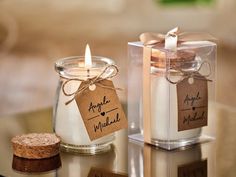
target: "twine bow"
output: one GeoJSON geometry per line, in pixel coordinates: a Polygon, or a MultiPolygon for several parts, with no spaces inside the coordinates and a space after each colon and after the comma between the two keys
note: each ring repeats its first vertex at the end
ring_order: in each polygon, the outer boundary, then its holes
{"type": "Polygon", "coordinates": [[[177,27],[168,32],[167,34],[155,33],[146,32],[148,33],[142,33],[140,36],[140,41],[146,46],[150,46],[156,45],[160,43],[164,43],[167,36],[176,37],[177,35],[177,41],[181,43],[183,42],[192,41],[216,41],[216,38],[215,38],[211,35],[207,33],[191,32],[180,32],[179,28],[177,27]]]}
{"type": "MultiPolygon", "coordinates": [[[[70,100],[65,103],[67,105],[73,101],[78,94],[80,94],[87,89],[92,85],[96,84],[97,85],[104,88],[110,89],[114,89],[115,88],[112,87],[104,85],[98,82],[115,77],[118,74],[119,70],[117,66],[112,64],[113,65],[110,65],[106,66],[102,72],[96,76],[95,77],[84,80],[83,79],[75,78],[69,79],[64,82],[62,86],[62,90],[64,94],[64,95],[69,96],[73,96],[70,100]],[[74,92],[68,93],[65,88],[68,83],[72,81],[86,82],[85,83],[81,88],[79,84],[78,88],[74,92]],[[103,76],[108,70],[112,69],[113,69],[112,73],[108,75],[103,76]]],[[[120,88],[116,88],[115,89],[119,90],[120,90],[120,88]]]]}
{"type": "Polygon", "coordinates": [[[165,76],[168,81],[173,84],[177,84],[181,82],[185,79],[192,78],[200,80],[204,80],[212,82],[213,81],[207,78],[208,77],[211,75],[211,70],[210,63],[206,61],[205,61],[203,62],[202,62],[197,70],[193,71],[189,72],[191,71],[185,71],[180,68],[174,68],[175,70],[180,72],[182,77],[177,81],[172,81],[169,77],[169,76],[166,71],[166,75],[165,76]],[[203,65],[207,65],[207,66],[209,69],[209,73],[205,74],[200,74],[200,70],[202,69],[203,65]]]}
{"type": "MultiPolygon", "coordinates": [[[[140,41],[143,42],[144,46],[150,46],[152,47],[158,44],[166,43],[165,44],[165,49],[169,49],[173,51],[177,51],[177,44],[180,43],[191,41],[216,41],[216,38],[215,38],[211,35],[207,33],[191,32],[180,32],[179,28],[177,27],[164,34],[158,33],[142,33],[140,36],[140,41]]],[[[169,70],[167,66],[167,69],[166,76],[165,76],[168,81],[173,84],[177,84],[187,78],[192,78],[210,81],[212,80],[205,78],[209,77],[211,73],[211,69],[210,65],[207,61],[203,61],[200,65],[198,69],[194,71],[187,71],[183,70],[180,68],[172,68],[181,73],[182,77],[181,79],[177,81],[173,81],[169,78],[168,74],[169,70]],[[203,65],[208,65],[209,69],[209,74],[203,75],[199,73],[203,65]]]]}

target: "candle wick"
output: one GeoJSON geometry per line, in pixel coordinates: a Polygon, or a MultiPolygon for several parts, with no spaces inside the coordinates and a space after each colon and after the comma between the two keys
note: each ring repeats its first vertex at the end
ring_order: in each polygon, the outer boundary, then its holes
{"type": "Polygon", "coordinates": [[[87,76],[89,79],[90,75],[90,69],[87,69],[87,76]]]}

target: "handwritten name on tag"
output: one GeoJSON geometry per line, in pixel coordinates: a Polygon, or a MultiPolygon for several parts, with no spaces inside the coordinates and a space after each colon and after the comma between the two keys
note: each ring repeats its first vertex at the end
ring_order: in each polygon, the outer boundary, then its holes
{"type": "Polygon", "coordinates": [[[202,79],[194,79],[194,83],[189,83],[189,81],[187,78],[177,84],[177,89],[178,109],[178,131],[188,130],[190,129],[199,128],[207,125],[208,119],[208,95],[207,80],[205,80],[203,76],[202,79]]]}
{"type": "MultiPolygon", "coordinates": [[[[91,91],[88,87],[82,94],[78,94],[76,97],[76,101],[86,128],[89,136],[91,140],[94,140],[114,132],[127,127],[127,120],[118,97],[114,86],[112,81],[108,80],[102,80],[94,85],[95,89],[91,91]]],[[[82,88],[86,81],[81,83],[80,87],[82,88]]]]}

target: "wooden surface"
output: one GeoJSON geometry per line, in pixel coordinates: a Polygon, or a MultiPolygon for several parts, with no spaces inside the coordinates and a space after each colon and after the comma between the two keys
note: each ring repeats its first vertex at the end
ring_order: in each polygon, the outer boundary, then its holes
{"type": "MultiPolygon", "coordinates": [[[[145,149],[141,146],[128,143],[127,135],[127,131],[121,131],[116,134],[116,139],[114,143],[114,150],[108,153],[96,156],[83,156],[66,153],[61,153],[61,159],[62,167],[57,170],[52,171],[48,173],[30,175],[35,176],[54,176],[63,177],[65,176],[72,177],[76,176],[83,177],[87,175],[91,167],[104,168],[111,171],[115,171],[123,173],[128,173],[134,177],[150,177],[148,176],[142,176],[143,172],[143,169],[146,169],[145,165],[142,161],[145,149]],[[129,146],[129,154],[128,151],[128,144],[129,146]]],[[[234,177],[236,172],[236,157],[235,150],[236,142],[235,137],[236,115],[236,111],[227,106],[218,103],[215,110],[210,110],[214,112],[217,131],[217,138],[215,142],[205,143],[199,146],[193,146],[192,148],[200,147],[201,151],[201,159],[208,159],[208,177],[234,177]]],[[[18,134],[33,132],[51,132],[52,109],[50,108],[32,112],[10,116],[0,116],[0,140],[1,144],[0,153],[1,158],[0,161],[0,175],[18,177],[27,175],[12,170],[13,154],[10,141],[12,137],[18,134]]],[[[164,158],[157,158],[155,163],[168,163],[162,159],[164,158]]],[[[163,150],[154,149],[150,146],[147,147],[153,151],[159,151],[163,153],[163,150]]],[[[164,151],[164,154],[171,158],[171,152],[164,151]]],[[[150,176],[153,177],[174,177],[172,176],[150,176]]]]}

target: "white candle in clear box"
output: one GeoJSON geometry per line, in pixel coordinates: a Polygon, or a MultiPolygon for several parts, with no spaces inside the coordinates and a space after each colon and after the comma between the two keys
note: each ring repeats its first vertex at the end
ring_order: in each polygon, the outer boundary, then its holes
{"type": "MultiPolygon", "coordinates": [[[[93,146],[95,147],[105,143],[105,144],[111,142],[114,138],[114,134],[110,134],[93,141],[91,141],[88,134],[82,118],[75,99],[67,105],[64,104],[69,100],[73,98],[73,96],[66,96],[62,90],[60,86],[59,95],[59,100],[57,100],[56,110],[54,110],[54,130],[56,134],[60,136],[62,140],[62,145],[69,146],[77,146],[76,148],[93,146]]],[[[70,68],[65,71],[67,75],[73,76],[77,76],[77,78],[84,80],[99,75],[107,64],[112,64],[113,61],[105,58],[100,62],[104,62],[104,66],[99,68],[95,69],[96,61],[94,61],[94,66],[93,63],[89,47],[86,45],[85,61],[80,60],[77,67],[70,68]]],[[[65,86],[65,90],[67,93],[71,93],[77,90],[81,82],[79,81],[71,81],[65,86]]],[[[68,79],[62,79],[61,84],[66,80],[68,79]]]]}
{"type": "MultiPolygon", "coordinates": [[[[178,116],[177,93],[177,89],[176,84],[173,84],[168,81],[165,76],[166,68],[160,68],[153,66],[151,68],[151,128],[151,137],[153,142],[162,141],[172,141],[185,140],[199,137],[201,132],[201,128],[197,128],[189,130],[182,131],[178,131],[178,116]]],[[[177,40],[178,42],[177,36],[167,36],[165,40],[165,49],[171,50],[173,52],[177,52],[177,40]]],[[[181,78],[180,73],[171,70],[169,74],[177,80],[181,78]]],[[[200,62],[200,58],[195,56],[196,63],[200,62]]],[[[191,70],[197,69],[198,65],[196,65],[192,68],[188,68],[191,70]]],[[[166,67],[171,67],[167,65],[166,67]]]]}
{"type": "MultiPolygon", "coordinates": [[[[177,93],[177,89],[176,84],[172,84],[168,81],[166,79],[164,75],[164,74],[161,76],[157,76],[153,73],[151,76],[151,132],[151,136],[153,140],[164,140],[162,141],[168,140],[172,141],[192,138],[196,138],[200,135],[201,131],[201,128],[197,128],[189,130],[182,131],[178,131],[178,116],[177,93]]],[[[152,71],[156,70],[156,68],[152,68],[152,71]]]]}

